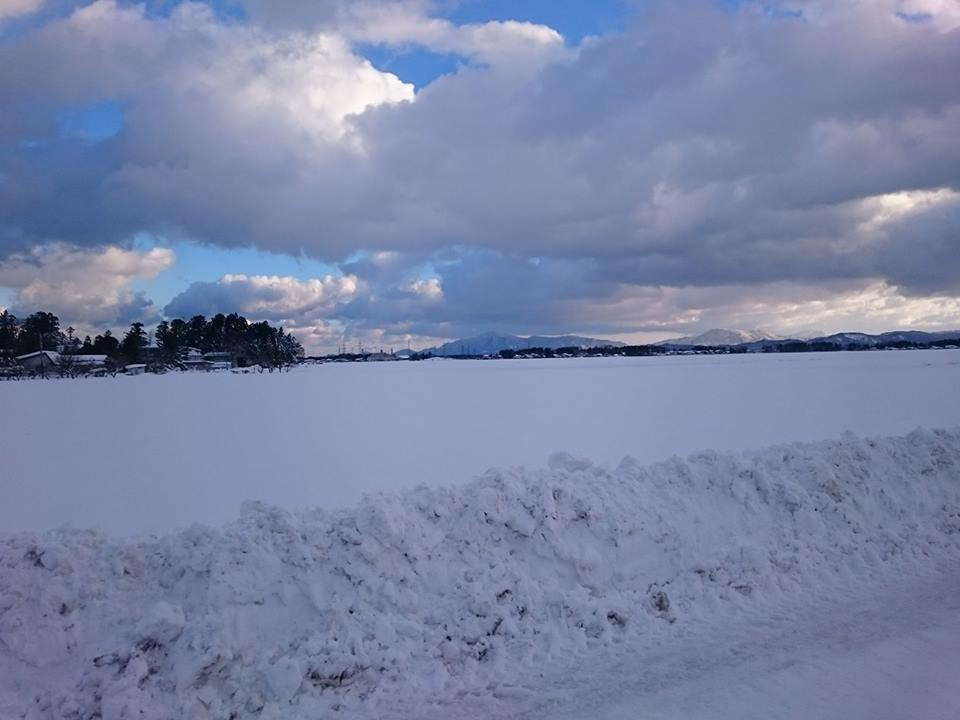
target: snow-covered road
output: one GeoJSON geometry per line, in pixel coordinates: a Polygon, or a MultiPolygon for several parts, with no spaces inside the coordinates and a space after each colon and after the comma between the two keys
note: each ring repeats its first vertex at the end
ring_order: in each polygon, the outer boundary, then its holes
{"type": "Polygon", "coordinates": [[[568,681],[547,691],[555,699],[522,716],[555,720],[792,720],[907,720],[954,720],[960,716],[960,561],[941,563],[935,570],[922,573],[906,571],[889,580],[872,583],[837,596],[820,595],[782,604],[772,612],[751,613],[717,627],[690,628],[690,637],[680,643],[657,643],[644,649],[626,648],[615,656],[573,670],[568,681]]]}

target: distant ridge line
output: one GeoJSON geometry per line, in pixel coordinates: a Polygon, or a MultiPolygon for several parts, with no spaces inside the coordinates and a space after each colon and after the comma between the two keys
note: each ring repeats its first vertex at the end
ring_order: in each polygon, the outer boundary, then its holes
{"type": "Polygon", "coordinates": [[[831,345],[841,347],[871,347],[903,343],[915,343],[922,344],[960,339],[960,330],[935,332],[917,331],[892,331],[876,334],[857,332],[843,332],[809,338],[792,338],[763,333],[763,331],[717,330],[709,330],[701,335],[682,337],[659,342],[655,344],[664,347],[694,347],[715,346],[740,347],[745,346],[750,349],[772,348],[785,345],[806,345],[811,347],[819,345],[831,345]],[[767,335],[763,337],[755,337],[759,334],[767,335]]]}
{"type": "Polygon", "coordinates": [[[567,347],[589,348],[594,347],[624,347],[624,343],[616,341],[575,335],[543,336],[539,335],[525,336],[489,332],[474,336],[455,340],[433,347],[425,349],[420,353],[438,356],[471,355],[492,355],[504,350],[524,350],[534,348],[543,348],[556,349],[567,347]]]}

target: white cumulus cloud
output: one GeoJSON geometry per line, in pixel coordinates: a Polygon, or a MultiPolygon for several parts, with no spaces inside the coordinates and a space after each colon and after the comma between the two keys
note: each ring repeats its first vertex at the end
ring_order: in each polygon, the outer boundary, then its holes
{"type": "Polygon", "coordinates": [[[43,0],[0,0],[0,23],[7,19],[31,14],[39,10],[43,3],[43,0]]]}
{"type": "Polygon", "coordinates": [[[143,251],[112,247],[91,250],[57,243],[35,246],[30,252],[15,253],[0,261],[0,287],[12,288],[15,293],[13,308],[22,313],[42,310],[54,312],[62,319],[64,327],[69,324],[94,330],[125,325],[134,320],[151,321],[159,318],[159,311],[149,299],[131,287],[131,281],[155,277],[173,266],[176,257],[170,249],[160,248],[143,251]]]}
{"type": "Polygon", "coordinates": [[[290,276],[228,274],[213,282],[196,282],[172,300],[164,312],[169,316],[187,317],[197,314],[211,315],[221,312],[225,313],[236,312],[257,320],[264,319],[295,322],[307,318],[315,319],[334,314],[338,304],[351,301],[363,291],[363,284],[354,276],[328,276],[303,280],[290,276]]]}

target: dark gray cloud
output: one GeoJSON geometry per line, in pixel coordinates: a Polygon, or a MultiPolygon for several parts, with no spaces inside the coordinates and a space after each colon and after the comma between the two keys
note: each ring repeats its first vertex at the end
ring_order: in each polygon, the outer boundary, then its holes
{"type": "Polygon", "coordinates": [[[877,273],[913,295],[939,294],[960,296],[960,202],[955,202],[939,204],[934,208],[898,223],[877,254],[877,273]]]}
{"type": "MultiPolygon", "coordinates": [[[[853,292],[878,282],[915,297],[960,294],[960,143],[959,32],[949,15],[911,23],[895,13],[936,8],[923,0],[789,3],[804,13],[792,18],[748,4],[733,12],[707,2],[647,4],[626,31],[589,42],[574,52],[555,47],[546,33],[536,53],[515,55],[518,29],[496,28],[481,39],[448,25],[424,27],[430,3],[301,3],[246,2],[250,23],[226,22],[197,4],[146,17],[138,7],[100,1],[68,18],[0,40],[0,99],[0,255],[56,240],[88,247],[126,243],[138,230],[187,237],[228,247],[249,245],[339,262],[359,250],[394,253],[343,265],[344,274],[359,277],[367,290],[323,307],[328,316],[361,328],[404,327],[430,336],[468,329],[622,331],[693,321],[679,302],[657,305],[658,288],[737,288],[742,297],[771,297],[770,284],[853,292]],[[468,64],[417,93],[356,57],[351,41],[379,37],[510,58],[510,64],[468,64]],[[107,99],[125,108],[123,132],[100,144],[55,136],[56,108],[107,99]],[[435,266],[443,300],[410,290],[426,260],[435,266]],[[383,8],[403,7],[406,36],[381,23],[383,8]],[[640,297],[664,311],[661,319],[623,311],[640,297]]],[[[170,312],[222,309],[249,299],[215,281],[193,286],[171,304],[170,312]]],[[[297,318],[320,317],[313,309],[300,309],[297,318]]]]}

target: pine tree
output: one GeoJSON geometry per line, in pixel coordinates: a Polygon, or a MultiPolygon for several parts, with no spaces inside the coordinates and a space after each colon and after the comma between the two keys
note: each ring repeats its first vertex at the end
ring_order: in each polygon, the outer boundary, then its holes
{"type": "Polygon", "coordinates": [[[18,319],[12,314],[5,309],[0,315],[0,351],[13,352],[16,348],[20,327],[18,319]]]}
{"type": "Polygon", "coordinates": [[[119,342],[112,334],[111,330],[107,330],[101,335],[97,335],[94,340],[93,345],[94,354],[101,354],[110,357],[117,357],[119,354],[119,342]]]}
{"type": "Polygon", "coordinates": [[[32,314],[24,320],[18,337],[19,351],[24,354],[41,350],[56,350],[62,343],[64,339],[60,329],[59,318],[52,313],[40,311],[32,314]]]}
{"type": "Polygon", "coordinates": [[[204,342],[204,334],[206,327],[206,318],[202,315],[196,315],[190,319],[186,326],[186,330],[185,345],[191,347],[202,349],[204,342]]]}
{"type": "Polygon", "coordinates": [[[79,352],[81,345],[79,338],[75,336],[75,330],[71,325],[67,329],[66,338],[64,344],[64,352],[68,354],[76,354],[79,352]]]}
{"type": "Polygon", "coordinates": [[[143,347],[147,346],[147,336],[142,322],[133,322],[120,344],[120,352],[128,363],[136,363],[140,361],[143,347]]]}

